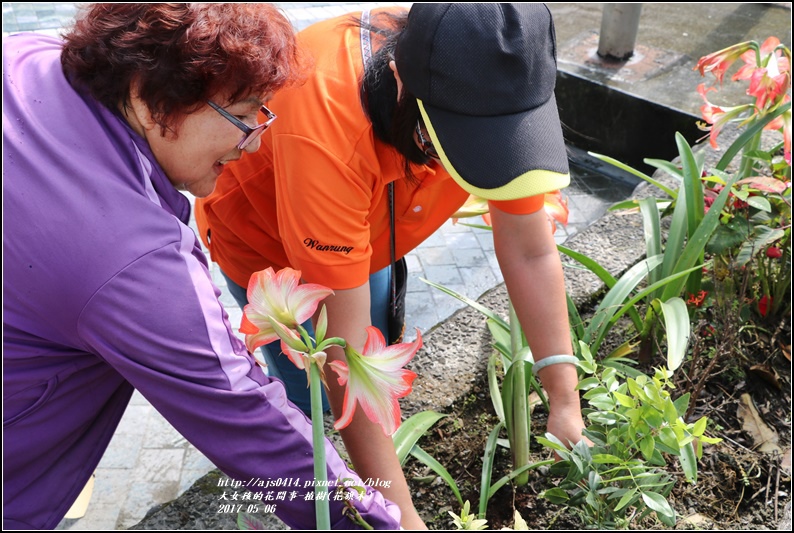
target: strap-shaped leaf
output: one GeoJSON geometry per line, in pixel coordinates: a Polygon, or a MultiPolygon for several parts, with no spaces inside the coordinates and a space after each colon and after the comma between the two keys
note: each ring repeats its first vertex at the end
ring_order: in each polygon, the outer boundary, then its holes
{"type": "Polygon", "coordinates": [[[448,416],[429,410],[414,414],[402,423],[394,434],[393,439],[395,446],[396,453],[401,465],[403,464],[412,448],[427,431],[432,426],[441,419],[448,416]]]}
{"type": "Polygon", "coordinates": [[[475,301],[448,288],[423,278],[420,278],[421,281],[465,303],[474,309],[478,311],[488,318],[493,320],[504,327],[504,328],[509,330],[509,326],[508,323],[489,309],[475,301]]]}
{"type": "Polygon", "coordinates": [[[676,191],[666,186],[660,182],[645,174],[625,164],[610,157],[592,152],[588,152],[588,155],[611,164],[614,166],[632,174],[657,187],[662,190],[673,198],[677,196],[676,191]]]}
{"type": "Polygon", "coordinates": [[[430,468],[443,479],[444,479],[451,489],[456,497],[461,507],[464,505],[459,489],[451,475],[438,461],[417,445],[415,445],[411,450],[411,455],[430,468]]]}
{"type": "Polygon", "coordinates": [[[684,300],[679,297],[675,297],[665,302],[661,302],[661,307],[666,330],[667,342],[668,347],[667,362],[668,370],[676,370],[681,364],[686,354],[691,327],[688,311],[684,300]]]}

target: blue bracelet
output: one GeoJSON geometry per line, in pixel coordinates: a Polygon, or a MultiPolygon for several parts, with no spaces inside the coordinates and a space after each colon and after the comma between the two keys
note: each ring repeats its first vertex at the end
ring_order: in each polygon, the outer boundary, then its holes
{"type": "Polygon", "coordinates": [[[578,358],[572,355],[553,355],[544,358],[534,364],[532,368],[533,375],[537,375],[538,371],[546,367],[551,365],[564,363],[575,364],[579,362],[578,358]]]}

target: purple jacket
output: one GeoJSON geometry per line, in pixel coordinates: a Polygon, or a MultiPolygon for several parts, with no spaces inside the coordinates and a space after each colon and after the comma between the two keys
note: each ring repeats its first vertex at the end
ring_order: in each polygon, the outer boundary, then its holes
{"type": "MultiPolygon", "coordinates": [[[[190,202],[169,183],[145,142],[118,115],[70,87],[60,67],[60,41],[31,33],[3,39],[3,329],[3,377],[4,529],[54,529],[82,489],[104,453],[134,389],[138,389],[169,422],[226,474],[247,484],[250,480],[289,480],[299,496],[276,501],[276,514],[294,529],[314,528],[314,502],[303,499],[313,480],[311,427],[306,417],[287,401],[283,384],[264,375],[235,336],[209,277],[205,256],[193,231],[188,226],[190,202]]],[[[399,509],[370,487],[362,501],[353,500],[363,517],[378,529],[398,529],[399,509]]],[[[328,480],[351,478],[364,485],[326,441],[328,480]]],[[[342,502],[331,502],[332,527],[355,528],[342,514],[342,502]]],[[[258,485],[251,492],[268,492],[258,485]]]]}

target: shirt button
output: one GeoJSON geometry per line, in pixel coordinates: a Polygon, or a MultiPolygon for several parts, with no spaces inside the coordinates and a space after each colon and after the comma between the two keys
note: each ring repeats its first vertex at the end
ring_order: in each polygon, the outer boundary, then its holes
{"type": "Polygon", "coordinates": [[[413,210],[416,214],[422,210],[422,206],[420,205],[418,205],[413,208],[413,210]]]}

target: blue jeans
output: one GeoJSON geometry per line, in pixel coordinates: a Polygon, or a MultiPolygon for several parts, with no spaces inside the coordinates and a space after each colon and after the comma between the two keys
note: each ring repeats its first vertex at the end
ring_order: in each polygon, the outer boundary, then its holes
{"type": "MultiPolygon", "coordinates": [[[[267,366],[267,374],[284,382],[288,397],[292,402],[309,416],[311,411],[310,394],[305,371],[298,369],[287,357],[282,354],[279,340],[261,347],[267,366]]],[[[391,265],[371,275],[369,279],[370,293],[370,312],[372,325],[378,328],[388,338],[388,308],[390,287],[391,265]]],[[[230,293],[242,309],[247,304],[247,290],[230,279],[225,273],[221,272],[226,280],[230,293]]],[[[302,325],[313,337],[314,331],[310,318],[302,325]]],[[[323,411],[330,409],[325,391],[323,391],[323,411]]]]}

